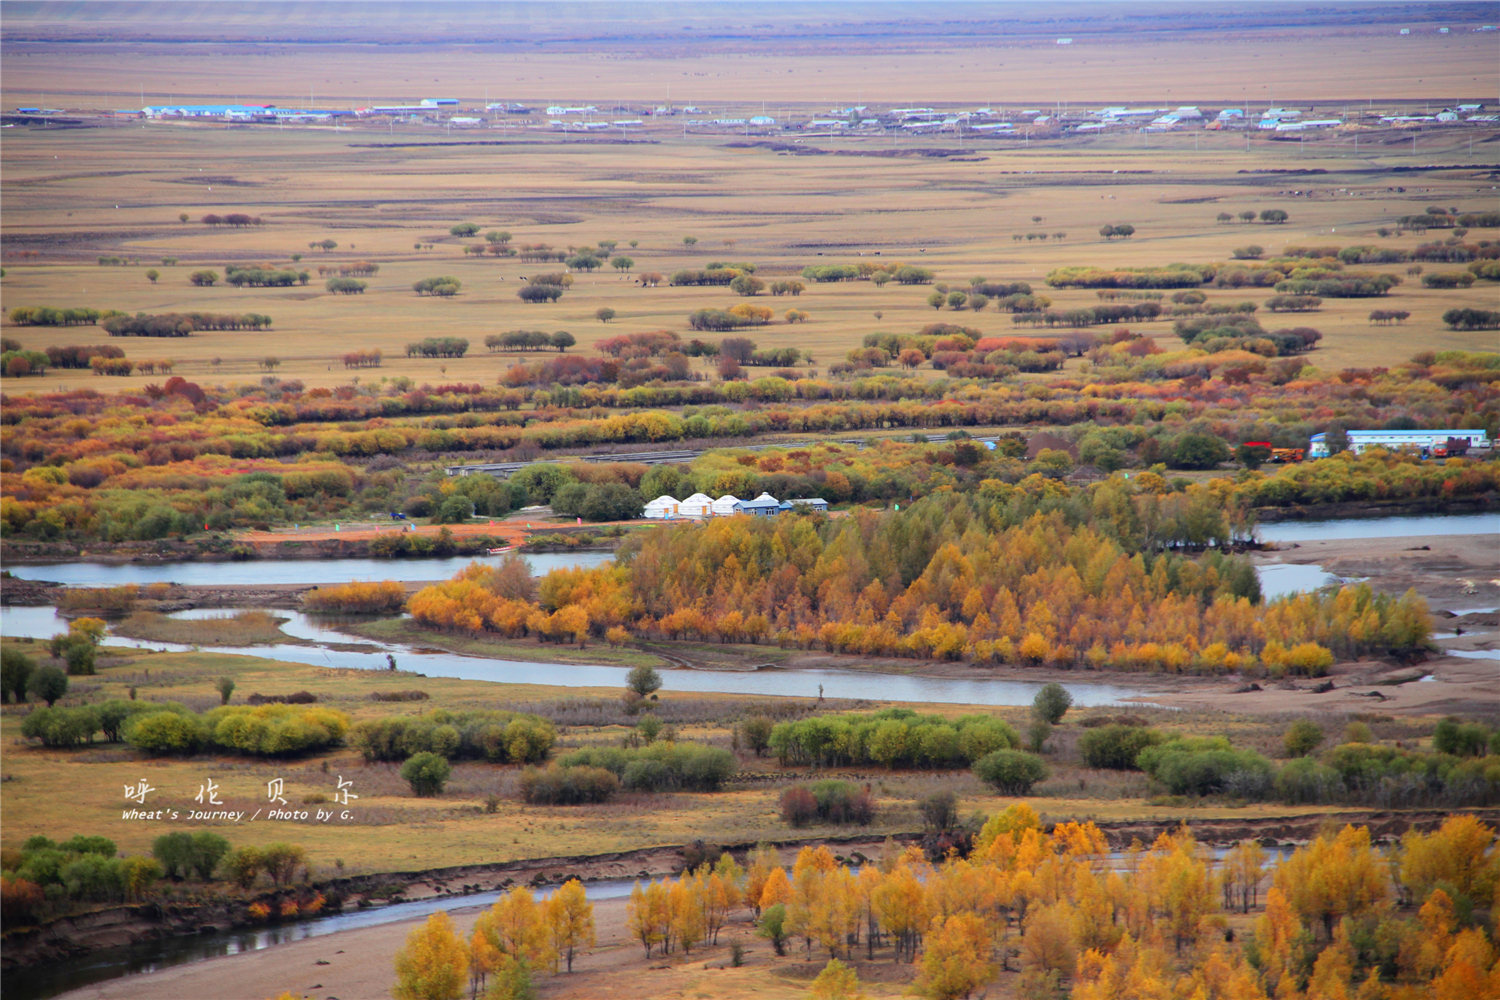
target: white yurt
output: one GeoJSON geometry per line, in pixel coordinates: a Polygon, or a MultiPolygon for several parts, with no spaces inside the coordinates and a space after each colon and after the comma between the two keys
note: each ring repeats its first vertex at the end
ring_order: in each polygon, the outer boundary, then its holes
{"type": "Polygon", "coordinates": [[[712,498],[700,492],[690,496],[679,503],[677,513],[679,517],[688,518],[702,518],[710,515],[713,502],[712,498]]]}
{"type": "Polygon", "coordinates": [[[716,516],[727,516],[736,513],[736,505],[740,503],[740,500],[732,495],[727,494],[712,502],[711,509],[711,513],[716,516]]]}
{"type": "Polygon", "coordinates": [[[645,504],[643,516],[648,519],[665,519],[678,516],[680,502],[668,495],[663,495],[645,504]]]}

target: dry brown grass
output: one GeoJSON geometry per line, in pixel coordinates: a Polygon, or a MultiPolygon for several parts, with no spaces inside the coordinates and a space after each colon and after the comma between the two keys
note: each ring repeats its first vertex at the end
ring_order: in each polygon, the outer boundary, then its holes
{"type": "MultiPolygon", "coordinates": [[[[281,359],[276,375],[328,386],[401,375],[423,382],[492,382],[510,364],[536,355],[488,355],[483,336],[512,328],[571,329],[584,351],[604,335],[666,327],[688,338],[687,312],[739,301],[723,288],[641,288],[612,272],[583,275],[557,305],[525,305],[514,296],[520,278],[546,266],[462,256],[447,227],[465,219],[559,247],[615,237],[641,270],[665,272],[718,259],[755,261],[770,278],[865,253],[919,262],[959,287],[975,276],[1037,283],[1050,268],[1071,264],[1126,266],[1226,259],[1235,246],[1378,242],[1410,248],[1418,236],[1378,240],[1375,227],[1435,203],[1472,210],[1492,207],[1492,186],[1468,171],[1390,175],[1383,168],[1414,163],[1404,135],[1366,136],[1356,159],[1347,134],[1290,143],[1216,133],[1108,137],[1019,147],[985,140],[964,163],[909,157],[782,156],[769,149],[729,149],[723,137],[668,138],[656,145],[540,144],[367,148],[377,134],[323,129],[246,130],[155,123],[80,131],[14,130],[1,154],[7,247],[40,249],[40,264],[7,258],[6,305],[82,305],[138,311],[262,312],[276,320],[271,333],[204,332],[185,339],[120,341],[132,358],[173,358],[182,376],[210,382],[256,381],[267,354],[281,359]],[[300,267],[369,258],[382,266],[364,296],[327,295],[319,279],[293,289],[193,288],[189,271],[236,261],[287,264],[293,252],[307,254],[300,267]],[[407,359],[403,345],[424,336],[466,336],[472,349],[462,360],[407,359]],[[177,222],[176,214],[235,210],[264,216],[264,228],[231,232],[177,222]],[[1218,211],[1287,208],[1292,222],[1280,227],[1216,225],[1218,211]],[[461,278],[464,292],[450,301],[415,296],[411,282],[438,273],[461,278]],[[362,347],[384,351],[384,367],[346,372],[338,358],[362,347]],[[207,161],[245,186],[188,184],[207,161]],[[1135,239],[1104,242],[1098,225],[1122,220],[1138,227],[1135,239]],[[1327,174],[1293,179],[1238,170],[1322,168],[1327,174]],[[1068,232],[1064,242],[1015,243],[1013,233],[1068,232]],[[139,256],[140,267],[99,267],[99,253],[139,256]],[[332,254],[306,250],[309,241],[331,236],[342,245],[332,254]],[[608,326],[593,317],[606,304],[619,313],[608,326]],[[142,274],[153,264],[163,275],[154,286],[142,274]],[[680,242],[688,233],[701,239],[691,253],[680,242]],[[1313,198],[1282,195],[1291,188],[1316,191],[1313,198]],[[434,251],[412,251],[418,240],[435,242],[434,251]]],[[[1434,292],[1408,282],[1386,299],[1328,301],[1321,312],[1292,319],[1261,314],[1268,326],[1314,324],[1327,338],[1310,360],[1325,369],[1395,363],[1419,349],[1488,347],[1492,337],[1446,331],[1436,317],[1448,307],[1493,305],[1494,286],[1434,292]],[[1405,327],[1370,327],[1366,317],[1373,306],[1411,311],[1405,327]]],[[[856,283],[811,286],[799,299],[761,297],[780,312],[794,305],[812,316],[804,326],[773,324],[751,334],[762,346],[795,345],[810,351],[821,371],[871,331],[910,331],[935,320],[967,324],[993,336],[1017,331],[1005,313],[935,312],[924,304],[928,288],[856,283]]],[[[98,328],[6,328],[29,348],[102,341],[98,328]]],[[[150,377],[115,379],[56,369],[26,387],[140,388],[150,377]]],[[[1469,162],[1466,133],[1423,133],[1421,162],[1469,162]]],[[[1053,293],[1058,309],[1092,304],[1091,290],[1053,293]]],[[[1211,301],[1263,300],[1269,292],[1209,291],[1211,301]]],[[[879,152],[881,139],[833,143],[834,150],[879,152]]],[[[1168,323],[1144,326],[1173,347],[1168,323]]]]}

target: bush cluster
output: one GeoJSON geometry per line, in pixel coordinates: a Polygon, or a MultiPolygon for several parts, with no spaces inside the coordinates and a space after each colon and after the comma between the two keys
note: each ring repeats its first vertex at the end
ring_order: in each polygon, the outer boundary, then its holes
{"type": "Polygon", "coordinates": [[[1146,727],[1114,724],[1091,730],[1080,737],[1079,746],[1085,765],[1091,768],[1118,770],[1138,770],[1137,757],[1143,749],[1163,743],[1165,737],[1160,732],[1146,727]]]}
{"type": "Polygon", "coordinates": [[[640,748],[585,748],[569,754],[559,761],[564,768],[590,767],[603,769],[615,775],[625,788],[635,791],[659,791],[678,790],[715,791],[736,772],[737,763],[732,752],[722,748],[685,742],[659,741],[640,748]]]}
{"type": "Polygon", "coordinates": [[[975,761],[972,770],[976,777],[997,789],[1000,793],[1008,795],[1027,795],[1036,783],[1046,780],[1050,775],[1050,770],[1038,755],[1019,750],[1003,749],[995,751],[975,761]]]}
{"type": "Polygon", "coordinates": [[[569,805],[607,802],[621,782],[615,773],[604,768],[585,765],[563,767],[554,765],[546,768],[528,767],[521,776],[519,787],[520,798],[528,804],[545,805],[569,805]]]}
{"type": "Polygon", "coordinates": [[[256,756],[296,756],[340,744],[350,728],[346,713],[323,707],[300,707],[284,704],[253,706],[222,706],[198,716],[177,703],[150,705],[151,711],[134,712],[121,728],[122,737],[135,748],[154,754],[190,754],[208,748],[256,756]]]}
{"type": "Polygon", "coordinates": [[[873,764],[895,767],[945,768],[969,765],[994,750],[1020,747],[1021,741],[1011,726],[1002,720],[987,715],[969,715],[950,721],[940,716],[920,716],[909,708],[887,708],[868,716],[822,716],[777,724],[771,731],[768,746],[783,765],[837,766],[873,764]]]}
{"type": "Polygon", "coordinates": [[[868,826],[874,818],[875,809],[873,797],[868,786],[862,788],[849,781],[830,779],[806,785],[795,786],[783,792],[779,800],[782,819],[791,826],[800,828],[818,822],[836,825],[853,825],[868,826]]]}
{"type": "Polygon", "coordinates": [[[550,721],[534,715],[497,710],[456,713],[440,709],[416,717],[398,716],[363,721],[354,726],[351,741],[367,761],[403,761],[417,753],[430,752],[445,758],[483,760],[493,763],[536,763],[545,759],[556,741],[556,729],[550,721]]]}
{"type": "Polygon", "coordinates": [[[1165,786],[1172,794],[1189,795],[1227,794],[1241,798],[1261,798],[1271,790],[1274,774],[1270,761],[1254,751],[1233,749],[1224,737],[1200,738],[1179,737],[1144,747],[1136,757],[1136,766],[1165,786]]]}
{"type": "Polygon", "coordinates": [[[3,914],[7,927],[21,926],[68,909],[70,904],[132,902],[141,899],[163,875],[162,866],[150,857],[118,857],[116,844],[106,837],[77,835],[59,844],[40,834],[27,839],[19,851],[6,850],[3,880],[3,914]]]}

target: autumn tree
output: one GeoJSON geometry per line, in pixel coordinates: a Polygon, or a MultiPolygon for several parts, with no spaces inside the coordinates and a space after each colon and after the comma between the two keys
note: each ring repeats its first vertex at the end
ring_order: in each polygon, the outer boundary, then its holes
{"type": "Polygon", "coordinates": [[[1257,901],[1259,883],[1262,877],[1266,853],[1257,840],[1247,839],[1242,841],[1227,853],[1223,859],[1221,877],[1225,908],[1230,909],[1237,904],[1243,913],[1248,913],[1257,901]]]}
{"type": "Polygon", "coordinates": [[[490,909],[481,914],[475,923],[475,933],[483,935],[495,952],[516,961],[523,961],[532,967],[548,966],[554,961],[553,938],[542,908],[536,902],[529,888],[521,885],[501,896],[490,909]]]}
{"type": "Polygon", "coordinates": [[[1335,922],[1342,917],[1359,916],[1384,903],[1390,893],[1384,865],[1372,847],[1368,828],[1347,825],[1335,835],[1319,837],[1305,848],[1300,848],[1276,869],[1274,884],[1281,889],[1292,908],[1305,921],[1322,923],[1325,939],[1332,940],[1335,922]]]}
{"type": "Polygon", "coordinates": [[[749,854],[743,890],[743,898],[757,919],[760,915],[762,906],[762,896],[773,871],[778,870],[776,850],[766,843],[759,843],[749,854]]]}
{"type": "Polygon", "coordinates": [[[440,911],[431,915],[426,922],[409,934],[405,945],[395,956],[396,985],[392,988],[392,996],[399,1000],[461,1000],[469,975],[469,951],[455,930],[451,919],[446,912],[440,911]]]}
{"type": "Polygon", "coordinates": [[[872,900],[880,928],[895,939],[895,960],[899,962],[905,957],[914,961],[922,932],[927,926],[929,914],[927,895],[922,883],[908,860],[903,857],[874,892],[872,900]]]}
{"type": "Polygon", "coordinates": [[[1500,852],[1495,849],[1496,831],[1472,815],[1449,816],[1438,829],[1425,835],[1413,828],[1402,839],[1398,874],[1403,885],[1418,899],[1424,898],[1440,884],[1474,903],[1492,900],[1500,883],[1500,852]]]}
{"type": "Polygon", "coordinates": [[[572,973],[573,961],[577,950],[594,946],[596,937],[592,903],[588,901],[583,884],[576,879],[570,879],[543,904],[544,919],[550,935],[550,943],[554,954],[564,958],[568,972],[572,973]]]}
{"type": "Polygon", "coordinates": [[[679,880],[671,884],[668,890],[668,903],[670,911],[671,938],[681,945],[685,955],[690,954],[693,947],[704,939],[706,931],[706,922],[692,878],[685,873],[679,880]]]}
{"type": "Polygon", "coordinates": [[[978,989],[995,978],[999,968],[991,961],[992,947],[989,928],[977,914],[961,913],[942,920],[934,920],[919,960],[921,968],[917,983],[922,996],[936,1000],[952,1000],[969,997],[978,989]]]}
{"type": "Polygon", "coordinates": [[[672,927],[672,912],[667,888],[663,883],[652,882],[643,888],[638,881],[633,887],[627,907],[627,927],[631,935],[642,943],[648,959],[653,946],[659,945],[663,954],[670,950],[672,927]]]}
{"type": "Polygon", "coordinates": [[[835,958],[830,960],[811,983],[809,1000],[864,1000],[867,996],[860,983],[856,971],[835,958]]]}

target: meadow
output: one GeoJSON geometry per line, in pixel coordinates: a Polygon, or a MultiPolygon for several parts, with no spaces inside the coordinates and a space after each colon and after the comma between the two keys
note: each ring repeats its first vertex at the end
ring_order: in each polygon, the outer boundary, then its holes
{"type": "MultiPolygon", "coordinates": [[[[95,742],[70,750],[16,745],[27,707],[7,704],[0,711],[3,738],[14,747],[5,761],[6,822],[0,844],[14,849],[36,834],[62,841],[77,832],[105,831],[126,854],[148,853],[164,823],[121,821],[121,788],[145,780],[157,790],[146,803],[153,809],[204,809],[193,798],[208,780],[217,783],[225,809],[254,813],[267,805],[266,782],[282,777],[289,808],[329,810],[339,778],[353,781],[351,821],[180,821],[182,829],[214,829],[239,846],[291,840],[306,847],[312,870],[321,877],[496,863],[522,858],[597,854],[702,840],[725,844],[851,833],[875,838],[922,829],[918,800],[942,790],[956,794],[960,816],[991,815],[1006,802],[966,771],[859,769],[876,790],[877,818],[870,826],[791,828],[780,818],[776,798],[791,783],[828,774],[848,775],[850,768],[783,767],[742,747],[737,754],[740,776],[719,793],[625,793],[604,805],[530,806],[516,798],[520,767],[458,762],[447,790],[437,797],[415,797],[392,764],[365,762],[353,746],[282,760],[203,754],[186,758],[148,755],[122,743],[95,742]],[[53,808],[63,793],[69,808],[53,808]]],[[[219,678],[235,681],[234,705],[251,696],[309,692],[319,704],[347,712],[353,721],[502,707],[541,714],[560,725],[559,756],[579,747],[617,746],[634,732],[636,720],[620,710],[620,689],[564,689],[420,677],[404,672],[334,670],[251,657],[204,653],[155,653],[106,649],[109,664],[92,677],[77,677],[62,706],[125,698],[182,703],[201,712],[219,703],[219,678]],[[371,701],[372,691],[424,690],[431,698],[414,704],[371,701]]],[[[1152,792],[1144,775],[1083,768],[1077,745],[1083,718],[1111,713],[1076,709],[1058,730],[1053,777],[1036,787],[1032,802],[1049,819],[1170,823],[1180,818],[1237,824],[1314,815],[1324,806],[1172,798],[1152,792]]],[[[763,698],[672,693],[670,671],[653,713],[675,726],[682,739],[730,748],[740,721],[767,708],[763,698]]],[[[1276,754],[1288,717],[1131,708],[1128,713],[1174,734],[1213,731],[1230,735],[1235,744],[1276,754]]],[[[1430,722],[1386,717],[1373,723],[1380,740],[1421,742],[1430,736],[1430,722]]],[[[882,704],[817,706],[811,699],[777,699],[793,716],[840,710],[866,714],[882,704]]],[[[1018,707],[991,713],[1024,731],[1028,710],[1018,707]]],[[[916,706],[922,713],[956,717],[969,711],[959,706],[916,706]]],[[[1331,714],[1318,720],[1333,735],[1350,720],[1331,714]]]]}
{"type": "MultiPolygon", "coordinates": [[[[172,359],[175,374],[197,381],[254,381],[268,373],[325,388],[390,378],[491,385],[512,364],[538,355],[488,352],[484,336],[515,329],[568,330],[583,354],[609,335],[664,328],[690,340],[689,312],[747,301],[774,309],[777,321],[747,332],[762,348],[796,346],[822,371],[873,332],[911,333],[932,322],[958,323],[994,337],[1026,332],[1006,312],[930,308],[931,285],[809,282],[801,295],[743,299],[723,287],[641,287],[633,276],[747,260],[762,280],[794,279],[807,265],[897,260],[931,269],[937,283],[965,289],[973,277],[1035,286],[1054,268],[1076,265],[1116,268],[1227,261],[1236,248],[1257,243],[1270,257],[1286,246],[1367,244],[1409,250],[1432,237],[1415,232],[1381,239],[1374,231],[1431,206],[1492,210],[1493,186],[1470,168],[1392,174],[1410,163],[1408,137],[1385,130],[1364,141],[1356,158],[1348,134],[1291,142],[1215,132],[1017,143],[973,139],[962,155],[922,156],[932,138],[819,142],[826,155],[797,155],[764,145],[736,149],[732,137],[662,136],[633,142],[509,137],[494,145],[450,144],[410,126],[391,149],[377,127],[252,128],[133,122],[96,129],[13,131],[4,149],[6,306],[84,307],[139,312],[259,313],[274,320],[268,332],[201,331],[185,338],[112,338],[92,327],[13,327],[5,332],[29,349],[108,342],[135,359],[172,359]],[[634,268],[579,273],[558,303],[527,304],[515,297],[522,278],[562,266],[467,254],[449,227],[466,222],[512,234],[512,245],[544,243],[558,249],[613,239],[634,268]],[[194,271],[257,263],[311,272],[307,286],[275,288],[194,287],[194,271]],[[361,295],[330,294],[317,270],[362,261],[380,266],[361,295]],[[464,337],[470,346],[463,358],[407,357],[405,345],[430,337],[464,337]],[[260,217],[264,225],[240,229],[204,226],[200,216],[231,211],[260,217]],[[416,294],[414,281],[450,275],[463,284],[451,299],[416,294]],[[1283,225],[1218,223],[1217,214],[1287,210],[1283,225]],[[381,350],[379,368],[346,369],[343,354],[381,350]],[[1130,239],[1103,239],[1100,225],[1134,224],[1130,239]],[[1326,170],[1310,177],[1240,171],[1326,170]],[[780,319],[789,307],[809,314],[796,326],[780,319]],[[139,263],[100,266],[101,254],[139,263]],[[339,244],[331,252],[307,247],[326,240],[339,244]]],[[[1437,317],[1449,308],[1493,306],[1493,287],[1483,280],[1466,289],[1426,289],[1401,265],[1373,265],[1405,282],[1380,299],[1326,299],[1318,312],[1262,320],[1315,326],[1325,338],[1307,360],[1322,370],[1393,365],[1420,349],[1482,349],[1492,337],[1444,328],[1437,317]],[[1371,325],[1371,308],[1407,310],[1404,324],[1371,325]]],[[[21,384],[35,390],[136,387],[151,378],[106,379],[57,368],[21,384]]],[[[1467,134],[1424,133],[1422,162],[1469,162],[1467,134]]],[[[1059,311],[1098,304],[1092,289],[1045,289],[1059,311]]],[[[1207,289],[1209,303],[1264,302],[1273,292],[1263,289],[1207,289]]],[[[1175,348],[1169,322],[1133,324],[1133,328],[1175,348]]]]}

